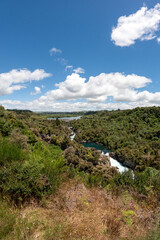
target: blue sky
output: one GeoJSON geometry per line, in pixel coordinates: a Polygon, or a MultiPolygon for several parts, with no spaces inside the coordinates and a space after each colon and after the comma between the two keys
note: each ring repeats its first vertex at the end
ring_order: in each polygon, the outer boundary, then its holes
{"type": "Polygon", "coordinates": [[[139,106],[160,106],[160,86],[159,82],[160,70],[159,64],[160,60],[160,8],[159,1],[149,0],[144,1],[138,0],[131,1],[125,0],[44,0],[1,0],[0,6],[0,104],[8,108],[30,109],[36,111],[69,111],[111,109],[122,108],[120,109],[133,108],[139,106]]]}

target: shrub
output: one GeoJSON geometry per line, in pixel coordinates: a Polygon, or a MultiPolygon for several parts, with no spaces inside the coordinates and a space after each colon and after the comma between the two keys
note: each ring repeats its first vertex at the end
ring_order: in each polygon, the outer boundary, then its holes
{"type": "Polygon", "coordinates": [[[33,133],[29,130],[25,130],[24,133],[27,137],[28,138],[28,142],[29,144],[33,144],[34,145],[37,141],[35,134],[33,133]]]}
{"type": "Polygon", "coordinates": [[[89,174],[88,176],[87,183],[90,187],[95,186],[101,186],[103,182],[103,177],[99,175],[93,175],[89,174]]]}
{"type": "Polygon", "coordinates": [[[150,196],[153,195],[157,196],[158,199],[160,199],[160,171],[150,167],[148,167],[142,172],[134,172],[134,177],[133,174],[130,170],[121,174],[116,175],[113,179],[110,180],[110,187],[113,189],[117,187],[118,186],[123,186],[127,188],[132,188],[136,189],[139,193],[150,196]]]}
{"type": "Polygon", "coordinates": [[[160,198],[160,171],[150,167],[149,167],[145,169],[146,170],[140,173],[136,172],[135,175],[134,185],[135,185],[138,191],[139,192],[144,194],[148,194],[152,192],[150,191],[156,191],[159,195],[158,197],[160,198]]]}
{"type": "Polygon", "coordinates": [[[63,135],[60,136],[52,135],[51,140],[51,144],[54,144],[60,146],[62,150],[63,148],[63,150],[66,149],[68,146],[69,148],[70,143],[70,139],[67,137],[69,136],[63,135]]]}
{"type": "Polygon", "coordinates": [[[20,129],[16,128],[11,132],[10,139],[10,141],[13,143],[17,144],[20,148],[27,149],[28,146],[27,145],[28,137],[24,135],[20,132],[20,129]]]}
{"type": "Polygon", "coordinates": [[[61,156],[62,151],[59,146],[49,145],[45,145],[40,142],[37,142],[33,150],[33,157],[36,161],[38,159],[41,164],[43,164],[44,168],[43,167],[43,172],[47,177],[48,178],[51,185],[51,190],[54,191],[62,180],[62,175],[66,170],[67,167],[63,157],[61,156]]]}
{"type": "Polygon", "coordinates": [[[12,127],[9,121],[5,122],[7,121],[3,120],[0,119],[0,129],[3,136],[8,136],[10,132],[12,127]]]}
{"type": "Polygon", "coordinates": [[[1,144],[0,145],[0,166],[3,166],[14,161],[24,161],[22,160],[26,159],[26,155],[25,154],[20,148],[17,144],[11,143],[10,142],[6,140],[2,140],[1,144]]]}
{"type": "Polygon", "coordinates": [[[134,181],[132,171],[125,171],[127,172],[120,173],[116,175],[112,180],[111,178],[111,184],[115,185],[119,185],[132,186],[134,185],[134,181]]]}
{"type": "Polygon", "coordinates": [[[43,175],[42,176],[43,165],[32,161],[30,161],[23,163],[23,164],[19,162],[14,162],[9,166],[6,168],[2,168],[0,171],[0,191],[2,195],[2,197],[5,196],[12,200],[17,204],[24,201],[29,199],[30,198],[35,198],[39,199],[43,194],[43,192],[47,189],[48,185],[47,181],[43,175]]]}

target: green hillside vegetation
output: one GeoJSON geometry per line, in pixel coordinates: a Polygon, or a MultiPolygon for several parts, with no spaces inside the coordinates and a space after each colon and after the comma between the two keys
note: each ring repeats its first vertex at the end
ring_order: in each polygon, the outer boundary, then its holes
{"type": "Polygon", "coordinates": [[[88,175],[93,174],[94,178],[100,179],[101,182],[103,178],[108,179],[117,174],[117,170],[108,166],[102,167],[99,160],[101,154],[93,150],[87,149],[75,142],[70,140],[70,130],[65,122],[57,120],[46,120],[45,116],[40,116],[28,111],[18,111],[17,112],[5,111],[1,106],[0,115],[1,116],[0,123],[0,170],[0,187],[2,198],[4,196],[18,204],[32,198],[41,199],[43,195],[48,194],[55,190],[62,177],[61,175],[72,174],[73,169],[79,172],[85,171],[88,175]]]}
{"type": "Polygon", "coordinates": [[[68,123],[58,120],[47,120],[46,115],[36,114],[30,111],[7,111],[0,105],[0,239],[9,240],[38,239],[42,240],[63,239],[67,240],[80,239],[112,239],[116,240],[129,239],[152,239],[159,240],[159,225],[160,177],[158,152],[159,136],[159,108],[150,108],[110,112],[100,112],[88,114],[79,120],[68,123]],[[136,164],[134,180],[131,170],[120,175],[116,168],[110,166],[107,156],[102,157],[99,151],[86,148],[79,144],[82,140],[98,142],[104,144],[114,150],[118,157],[122,156],[132,161],[131,155],[132,151],[136,164]],[[70,140],[71,131],[68,127],[71,123],[77,134],[75,140],[70,140]],[[134,149],[142,149],[137,158],[134,149]],[[148,156],[146,161],[144,155],[148,156]],[[133,128],[132,124],[138,127],[133,128]],[[140,130],[140,138],[138,132],[140,130]]]}
{"type": "Polygon", "coordinates": [[[75,140],[79,142],[87,141],[88,142],[94,142],[101,143],[116,154],[116,158],[125,165],[133,169],[139,170],[139,171],[143,170],[147,167],[152,167],[160,170],[160,107],[152,107],[148,108],[137,108],[132,110],[114,111],[102,111],[83,117],[79,120],[71,122],[72,126],[76,132],[75,140]]]}

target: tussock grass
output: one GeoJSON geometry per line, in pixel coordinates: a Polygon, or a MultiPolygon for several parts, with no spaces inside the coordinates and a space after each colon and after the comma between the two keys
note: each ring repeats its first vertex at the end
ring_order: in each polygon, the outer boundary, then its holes
{"type": "Polygon", "coordinates": [[[16,213],[9,208],[7,203],[1,202],[0,200],[0,239],[5,239],[7,240],[7,236],[12,234],[12,232],[13,232],[16,221],[16,213]]]}
{"type": "Polygon", "coordinates": [[[8,239],[16,239],[20,240],[24,239],[55,240],[83,240],[129,240],[159,240],[158,219],[158,209],[147,209],[145,205],[137,203],[130,192],[126,191],[122,191],[120,196],[116,196],[110,193],[96,187],[86,188],[84,184],[78,180],[73,179],[62,184],[56,194],[43,201],[43,207],[39,205],[29,205],[20,210],[18,221],[14,222],[12,230],[8,236],[8,239]]]}

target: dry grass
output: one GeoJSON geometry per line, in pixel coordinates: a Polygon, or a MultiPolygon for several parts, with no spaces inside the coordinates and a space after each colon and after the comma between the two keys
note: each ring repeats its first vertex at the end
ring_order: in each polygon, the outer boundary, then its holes
{"type": "Polygon", "coordinates": [[[23,239],[54,240],[72,240],[76,239],[81,240],[99,240],[142,239],[141,237],[145,236],[149,230],[149,229],[153,227],[154,219],[154,212],[149,209],[145,209],[138,205],[128,192],[124,192],[118,197],[107,194],[104,190],[96,188],[88,189],[81,183],[70,181],[63,185],[57,194],[45,202],[43,207],[34,206],[24,208],[21,213],[23,218],[27,219],[31,222],[35,222],[34,229],[28,237],[23,239]]]}

